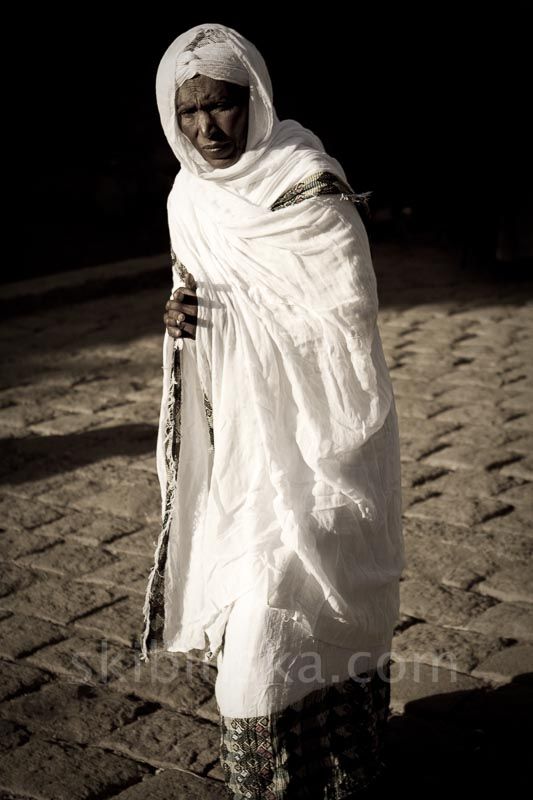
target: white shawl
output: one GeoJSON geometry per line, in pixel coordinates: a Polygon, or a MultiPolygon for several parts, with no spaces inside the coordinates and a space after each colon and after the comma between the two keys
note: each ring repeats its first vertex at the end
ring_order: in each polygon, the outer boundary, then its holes
{"type": "MultiPolygon", "coordinates": [[[[396,469],[387,471],[364,446],[383,426],[395,401],[377,327],[378,303],[375,278],[364,227],[353,204],[338,195],[314,198],[274,211],[269,208],[285,190],[324,169],[347,181],[341,165],[325,153],[319,138],[293,120],[278,121],[273,105],[271,84],[264,61],[254,46],[233,30],[221,25],[197,26],[175,40],[164,55],[157,74],[157,98],[163,129],[182,166],[168,198],[168,218],[172,247],[178,259],[196,279],[199,308],[196,338],[175,341],[165,332],[163,348],[164,381],[157,458],[164,507],[168,489],[164,448],[169,380],[174,348],[179,346],[182,385],[180,458],[165,572],[165,649],[184,652],[205,646],[205,632],[212,652],[219,648],[231,602],[267,575],[269,604],[291,609],[289,594],[279,593],[289,565],[296,556],[321,588],[321,602],[352,631],[363,625],[375,642],[390,634],[398,613],[397,583],[403,564],[400,518],[389,513],[391,493],[400,494],[398,447],[389,453],[396,469]],[[215,169],[205,162],[177,127],[175,107],[175,58],[199,31],[206,28],[224,31],[250,74],[250,116],[246,151],[232,168],[215,169]],[[323,565],[309,516],[313,511],[351,504],[362,524],[383,542],[365,558],[359,541],[353,594],[338,585],[333,571],[323,565]],[[204,392],[213,408],[214,452],[211,447],[203,402],[204,392]],[[369,600],[363,612],[357,600],[364,584],[369,600]]],[[[320,608],[308,609],[307,619],[317,619],[320,608]]],[[[173,290],[184,283],[174,270],[173,290]]]]}

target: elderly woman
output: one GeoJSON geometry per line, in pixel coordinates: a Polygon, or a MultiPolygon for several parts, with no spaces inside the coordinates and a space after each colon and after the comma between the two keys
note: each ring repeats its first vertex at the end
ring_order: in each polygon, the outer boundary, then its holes
{"type": "Polygon", "coordinates": [[[198,649],[218,667],[215,689],[221,724],[221,763],[233,798],[349,798],[374,784],[385,768],[383,740],[390,699],[390,647],[399,612],[399,580],[405,564],[402,533],[399,440],[394,396],[377,325],[378,293],[365,230],[341,165],[325,152],[320,140],[294,120],[279,121],[274,108],[270,78],[262,56],[253,45],[230,27],[211,24],[197,26],[178,37],[165,52],[157,73],[156,92],[164,132],[181,166],[167,201],[173,259],[173,291],[164,312],[163,391],[156,459],[162,494],[162,526],[146,593],[142,659],[160,650],[186,653],[198,649]]]}

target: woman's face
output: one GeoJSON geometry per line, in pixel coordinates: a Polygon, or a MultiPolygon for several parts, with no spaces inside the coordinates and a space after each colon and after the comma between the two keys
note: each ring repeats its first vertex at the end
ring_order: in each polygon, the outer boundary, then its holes
{"type": "Polygon", "coordinates": [[[202,75],[198,75],[181,84],[176,96],[176,113],[179,127],[195,148],[211,166],[218,168],[226,168],[236,163],[245,150],[248,130],[248,116],[249,94],[248,88],[224,81],[220,81],[202,75]]]}

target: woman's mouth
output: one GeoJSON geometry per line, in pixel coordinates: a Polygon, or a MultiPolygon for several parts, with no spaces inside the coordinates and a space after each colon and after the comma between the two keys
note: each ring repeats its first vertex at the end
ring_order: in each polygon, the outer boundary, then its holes
{"type": "Polygon", "coordinates": [[[228,149],[232,142],[225,142],[223,143],[219,143],[211,145],[207,145],[202,148],[205,152],[214,154],[228,149]]]}

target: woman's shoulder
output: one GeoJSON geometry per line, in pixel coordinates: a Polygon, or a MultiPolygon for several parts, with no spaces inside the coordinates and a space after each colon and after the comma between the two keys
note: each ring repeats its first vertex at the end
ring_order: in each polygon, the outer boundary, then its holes
{"type": "Polygon", "coordinates": [[[270,208],[274,211],[296,204],[308,199],[318,197],[336,197],[341,200],[350,202],[360,210],[368,212],[368,200],[370,193],[355,193],[350,185],[338,176],[331,172],[322,170],[308,176],[291,187],[280,195],[270,208]]]}

